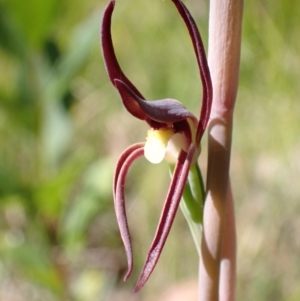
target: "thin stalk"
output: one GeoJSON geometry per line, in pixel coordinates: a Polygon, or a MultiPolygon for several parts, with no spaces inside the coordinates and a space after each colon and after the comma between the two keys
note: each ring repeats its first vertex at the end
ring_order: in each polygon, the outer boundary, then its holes
{"type": "Polygon", "coordinates": [[[199,257],[201,254],[200,246],[201,242],[201,237],[203,218],[203,214],[205,193],[202,176],[199,167],[196,162],[190,169],[187,183],[186,184],[180,204],[180,208],[183,214],[186,219],[192,235],[199,257]]]}
{"type": "Polygon", "coordinates": [[[238,84],[243,4],[243,0],[211,0],[210,4],[209,29],[209,47],[208,58],[213,86],[213,101],[208,132],[208,165],[206,195],[204,210],[199,279],[199,301],[206,301],[225,300],[230,301],[234,300],[236,255],[235,246],[235,228],[233,200],[230,188],[229,173],[231,146],[233,113],[238,84]]]}

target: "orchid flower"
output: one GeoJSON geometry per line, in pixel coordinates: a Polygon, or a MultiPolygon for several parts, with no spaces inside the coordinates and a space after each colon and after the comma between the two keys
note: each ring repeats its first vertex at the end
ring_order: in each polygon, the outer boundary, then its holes
{"type": "Polygon", "coordinates": [[[145,100],[143,96],[122,71],[115,54],[111,36],[111,19],[115,4],[115,0],[111,0],[104,12],[101,28],[101,38],[102,52],[109,79],[118,91],[124,106],[131,115],[146,122],[150,127],[145,142],[135,144],[126,149],[119,158],[116,168],[113,183],[114,204],[118,223],[127,258],[128,268],[124,281],[130,276],[133,268],[133,259],[131,243],[126,214],[124,185],[129,168],[135,160],[142,156],[152,163],[156,164],[164,160],[175,165],[174,171],[156,232],[145,263],[134,291],[140,290],[151,274],[160,256],[175,217],[187,180],[191,165],[197,161],[201,150],[200,142],[209,120],[212,100],[212,85],[204,48],[200,35],[194,20],[185,6],[180,0],[172,0],[186,25],[191,38],[199,69],[203,93],[202,106],[199,120],[178,101],[170,98],[152,101],[145,100]]]}

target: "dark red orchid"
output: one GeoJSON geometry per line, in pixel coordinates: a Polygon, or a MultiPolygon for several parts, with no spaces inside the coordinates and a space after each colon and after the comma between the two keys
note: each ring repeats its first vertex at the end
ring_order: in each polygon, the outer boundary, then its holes
{"type": "Polygon", "coordinates": [[[173,222],[187,179],[191,164],[196,161],[200,153],[200,141],[209,120],[212,98],[212,85],[204,48],[200,35],[194,20],[185,6],[180,0],[172,0],[185,23],[192,41],[199,68],[203,91],[202,107],[199,120],[179,102],[173,99],[165,99],[148,102],[138,90],[124,74],[119,65],[113,47],[111,35],[111,17],[114,9],[115,1],[111,0],[105,10],[101,27],[101,40],[103,57],[108,75],[112,83],[118,91],[125,107],[130,114],[139,119],[147,122],[150,127],[146,143],[138,143],[131,146],[123,152],[118,161],[115,172],[113,185],[114,203],[117,219],[125,249],[128,263],[128,270],[125,276],[124,281],[130,276],[133,266],[133,259],[131,243],[126,215],[124,185],[129,168],[136,159],[144,155],[151,163],[158,163],[165,159],[173,159],[176,163],[171,182],[157,229],[144,266],[134,291],[138,291],[146,282],[153,270],[159,258],[173,222]]]}

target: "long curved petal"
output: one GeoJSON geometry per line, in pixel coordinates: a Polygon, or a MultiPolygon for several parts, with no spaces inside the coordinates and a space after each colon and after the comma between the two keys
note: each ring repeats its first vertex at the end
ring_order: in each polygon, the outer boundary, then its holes
{"type": "Polygon", "coordinates": [[[187,153],[182,150],[180,154],[176,165],[171,183],[160,219],[155,235],[154,239],[151,246],[144,266],[134,290],[135,293],[140,290],[146,282],[151,274],[159,258],[174,220],[178,207],[187,179],[192,160],[196,149],[194,145],[191,144],[187,153]]]}
{"type": "MultiPolygon", "coordinates": [[[[102,53],[108,75],[113,85],[115,85],[115,79],[119,79],[126,83],[127,87],[128,85],[132,91],[141,98],[144,99],[143,95],[139,91],[125,75],[121,69],[116,57],[112,41],[111,32],[111,19],[115,4],[115,0],[111,0],[107,6],[104,12],[102,20],[100,35],[102,53]]],[[[145,120],[146,116],[142,110],[141,111],[138,107],[129,112],[138,119],[145,120]]]]}
{"type": "Polygon", "coordinates": [[[196,144],[200,143],[200,141],[205,130],[209,120],[212,102],[212,95],[213,91],[210,73],[206,57],[205,51],[201,37],[196,24],[193,18],[188,10],[184,4],[179,0],[172,0],[184,21],[186,25],[192,40],[193,45],[196,56],[201,78],[203,90],[202,105],[196,136],[196,144]]]}
{"type": "Polygon", "coordinates": [[[113,184],[113,188],[114,200],[115,198],[117,183],[121,169],[124,163],[132,153],[134,151],[140,148],[143,148],[145,144],[144,142],[140,142],[132,145],[129,147],[122,153],[117,162],[116,168],[114,174],[113,184]]]}
{"type": "Polygon", "coordinates": [[[138,147],[134,145],[125,151],[124,157],[120,156],[122,160],[118,162],[117,166],[116,175],[114,179],[115,184],[114,195],[114,203],[117,220],[123,242],[125,249],[127,259],[128,269],[124,279],[125,282],[131,274],[133,266],[133,259],[131,243],[129,231],[128,227],[126,211],[125,206],[125,195],[124,190],[125,180],[129,169],[133,162],[137,159],[144,154],[143,145],[138,147]]]}
{"type": "Polygon", "coordinates": [[[127,104],[130,104],[130,106],[135,102],[138,107],[147,115],[147,117],[155,121],[163,123],[173,123],[188,119],[189,118],[196,118],[193,114],[186,109],[179,101],[172,99],[166,99],[151,101],[147,101],[142,99],[131,90],[125,83],[120,80],[115,80],[115,85],[119,92],[122,98],[124,104],[127,109],[127,104]]]}

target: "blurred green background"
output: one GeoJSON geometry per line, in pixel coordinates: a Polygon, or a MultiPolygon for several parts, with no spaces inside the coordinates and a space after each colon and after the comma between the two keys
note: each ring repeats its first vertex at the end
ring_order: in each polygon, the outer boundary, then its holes
{"type": "MultiPolygon", "coordinates": [[[[145,140],[147,126],[132,117],[123,109],[118,96],[106,76],[99,45],[99,25],[106,0],[27,0],[0,0],[0,301],[39,300],[113,301],[122,300],[168,300],[162,292],[173,287],[187,289],[196,293],[196,284],[198,259],[186,222],[179,211],[164,251],[155,271],[144,289],[137,295],[131,294],[153,236],[169,181],[167,164],[152,166],[142,159],[133,166],[127,181],[128,218],[132,234],[135,257],[135,270],[127,284],[122,281],[126,268],[126,261],[114,214],[111,186],[114,166],[120,153],[132,143],[145,140]]],[[[299,102],[300,54],[300,5],[297,1],[245,0],[240,84],[235,113],[231,175],[236,207],[238,246],[237,300],[300,300],[300,220],[299,179],[300,171],[299,102]]],[[[197,115],[200,107],[201,92],[195,58],[187,32],[171,1],[118,0],[113,18],[113,37],[117,55],[125,72],[148,99],[170,97],[178,99],[197,115]]],[[[186,4],[196,19],[206,45],[208,21],[208,1],[186,0],[186,4]]],[[[200,162],[204,172],[206,165],[205,140],[200,162]]]]}

